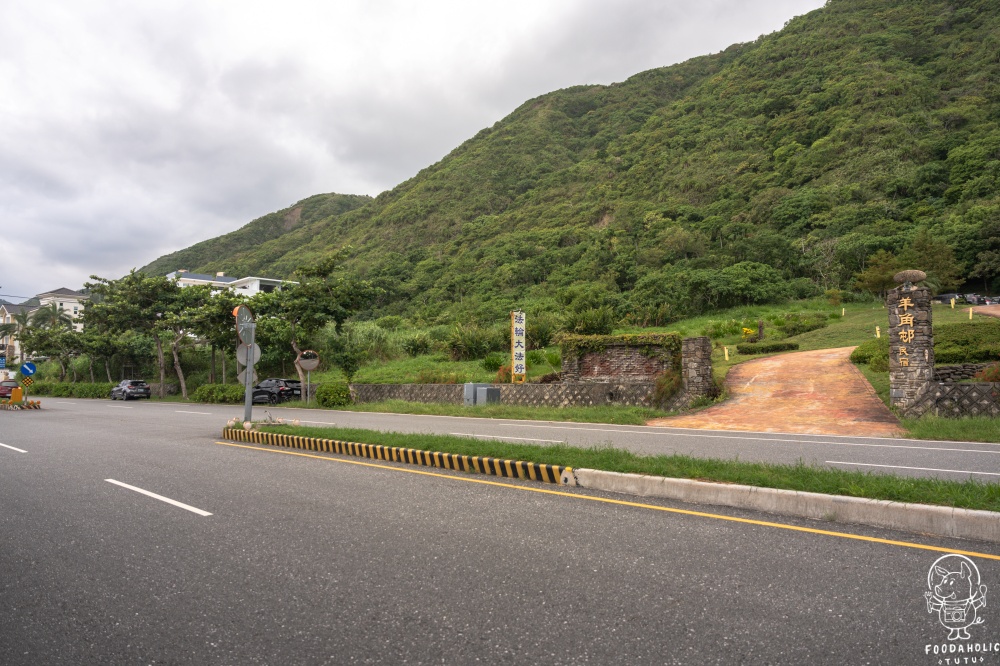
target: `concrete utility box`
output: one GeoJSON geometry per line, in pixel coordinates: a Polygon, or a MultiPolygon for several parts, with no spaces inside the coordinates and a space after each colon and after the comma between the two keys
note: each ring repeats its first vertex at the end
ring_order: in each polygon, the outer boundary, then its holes
{"type": "Polygon", "coordinates": [[[478,383],[464,383],[464,406],[473,406],[477,404],[477,389],[491,386],[490,384],[478,383]]]}
{"type": "Polygon", "coordinates": [[[479,387],[476,391],[476,404],[499,404],[500,400],[500,389],[496,387],[479,387]]]}

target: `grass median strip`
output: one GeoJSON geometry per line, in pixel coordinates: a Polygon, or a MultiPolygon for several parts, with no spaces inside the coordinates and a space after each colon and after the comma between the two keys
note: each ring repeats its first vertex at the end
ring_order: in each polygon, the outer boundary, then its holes
{"type": "MultiPolygon", "coordinates": [[[[467,407],[455,404],[406,402],[399,399],[375,403],[366,403],[338,407],[334,409],[345,411],[408,414],[421,415],[474,417],[497,419],[535,420],[586,423],[603,423],[621,425],[643,425],[651,419],[674,415],[676,413],[642,407],[608,406],[576,407],[534,407],[496,404],[467,407]]],[[[290,407],[302,407],[297,403],[286,403],[290,407]]]]}
{"type": "Polygon", "coordinates": [[[979,510],[1000,511],[1000,485],[973,480],[959,481],[904,477],[867,472],[831,469],[800,464],[782,465],[682,456],[644,456],[608,446],[582,448],[561,444],[546,446],[443,435],[384,432],[350,428],[274,426],[261,428],[267,432],[472,456],[483,456],[557,466],[679,478],[900,502],[928,504],[979,510]]]}

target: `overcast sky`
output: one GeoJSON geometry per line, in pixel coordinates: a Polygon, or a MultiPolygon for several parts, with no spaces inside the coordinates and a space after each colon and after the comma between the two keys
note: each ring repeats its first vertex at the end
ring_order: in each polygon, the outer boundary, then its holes
{"type": "Polygon", "coordinates": [[[255,218],[321,191],[377,195],[410,177],[532,97],[572,85],[616,82],[650,68],[669,65],[780,29],[787,20],[823,5],[822,0],[396,0],[256,1],[0,0],[0,295],[11,302],[59,287],[79,289],[91,274],[115,278],[162,255],[237,229],[255,218]]]}

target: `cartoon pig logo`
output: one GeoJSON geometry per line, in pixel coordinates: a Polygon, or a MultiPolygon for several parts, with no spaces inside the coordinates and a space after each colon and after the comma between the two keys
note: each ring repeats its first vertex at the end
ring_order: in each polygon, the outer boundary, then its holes
{"type": "Polygon", "coordinates": [[[971,639],[967,629],[971,626],[981,624],[985,621],[978,614],[978,609],[985,607],[986,585],[981,584],[979,571],[975,564],[967,557],[955,554],[948,554],[936,560],[928,572],[927,581],[928,590],[924,594],[927,604],[927,613],[937,612],[940,623],[949,630],[948,641],[971,639]]]}

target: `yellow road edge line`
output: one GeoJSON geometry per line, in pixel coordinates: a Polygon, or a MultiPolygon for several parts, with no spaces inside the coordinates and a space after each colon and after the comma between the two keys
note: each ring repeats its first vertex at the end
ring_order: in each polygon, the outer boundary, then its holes
{"type": "Polygon", "coordinates": [[[457,476],[414,469],[410,469],[352,460],[341,459],[269,448],[250,446],[228,442],[216,441],[216,444],[259,451],[313,458],[334,462],[384,469],[394,471],[499,487],[577,499],[692,516],[794,531],[800,532],[937,552],[957,554],[1000,561],[1000,555],[951,549],[917,543],[893,540],[854,534],[723,515],[592,496],[512,484],[471,477],[457,476]]]}

